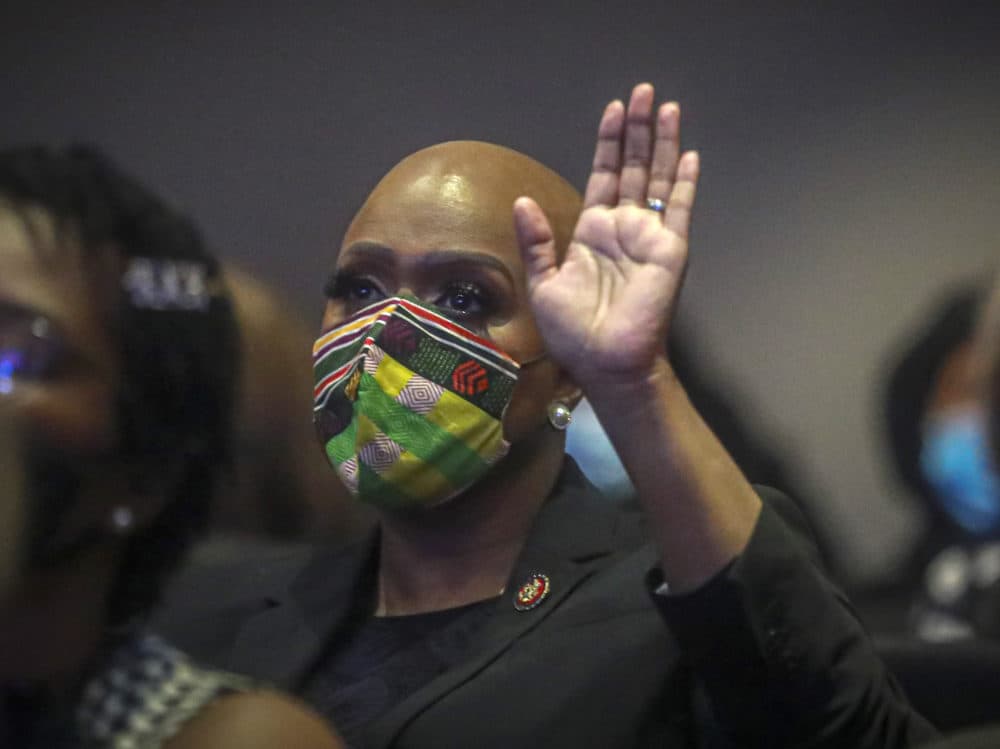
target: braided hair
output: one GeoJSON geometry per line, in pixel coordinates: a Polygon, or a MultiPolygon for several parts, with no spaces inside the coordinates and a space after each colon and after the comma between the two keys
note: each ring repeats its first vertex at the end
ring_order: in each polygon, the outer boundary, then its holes
{"type": "Polygon", "coordinates": [[[151,524],[130,536],[109,599],[109,623],[122,624],[154,605],[166,576],[179,562],[195,533],[207,524],[214,487],[231,458],[231,425],[239,358],[238,332],[230,301],[222,285],[219,263],[207,252],[193,223],[113,163],[107,156],[95,148],[75,145],[61,149],[37,146],[0,150],[0,197],[22,216],[39,207],[52,217],[58,230],[71,233],[85,257],[109,251],[117,254],[115,288],[120,289],[109,314],[110,331],[120,353],[120,380],[115,407],[120,457],[152,472],[161,471],[169,494],[164,508],[151,524]],[[191,304],[153,298],[128,283],[128,273],[138,267],[151,274],[177,267],[199,268],[199,285],[191,304]]]}

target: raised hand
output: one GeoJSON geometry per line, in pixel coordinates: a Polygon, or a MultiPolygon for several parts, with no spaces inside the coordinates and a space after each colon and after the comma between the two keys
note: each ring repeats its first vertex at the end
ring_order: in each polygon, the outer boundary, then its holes
{"type": "Polygon", "coordinates": [[[519,198],[514,207],[515,221],[528,279],[529,296],[537,323],[552,356],[583,387],[640,380],[650,374],[658,359],[665,358],[667,332],[687,261],[689,229],[699,170],[698,156],[695,152],[679,153],[679,106],[667,102],[654,111],[654,87],[644,83],[634,87],[627,109],[617,100],[608,104],[601,118],[592,169],[585,193],[583,209],[564,257],[555,244],[551,227],[540,207],[531,198],[519,198]]]}

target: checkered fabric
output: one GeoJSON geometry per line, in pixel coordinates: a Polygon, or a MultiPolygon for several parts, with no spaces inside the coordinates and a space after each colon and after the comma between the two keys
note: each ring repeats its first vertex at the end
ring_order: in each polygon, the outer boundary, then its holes
{"type": "Polygon", "coordinates": [[[466,488],[507,452],[501,420],[517,379],[518,364],[494,345],[408,297],[394,297],[366,308],[318,339],[314,347],[315,392],[314,419],[329,458],[350,491],[391,507],[412,506],[427,498],[447,499],[466,488]]]}
{"type": "Polygon", "coordinates": [[[77,713],[77,727],[84,746],[103,749],[158,749],[212,701],[224,695],[253,688],[249,679],[226,673],[199,668],[182,653],[155,636],[143,636],[130,641],[116,651],[105,668],[86,685],[77,713]]]}

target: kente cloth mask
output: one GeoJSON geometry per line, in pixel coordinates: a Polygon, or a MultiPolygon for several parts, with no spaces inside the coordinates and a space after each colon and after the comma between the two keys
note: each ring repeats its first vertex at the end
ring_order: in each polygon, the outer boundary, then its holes
{"type": "Polygon", "coordinates": [[[348,490],[360,500],[384,508],[398,509],[433,506],[454,497],[482,477],[510,448],[503,436],[502,418],[513,393],[520,365],[499,348],[409,296],[387,298],[362,310],[320,337],[314,345],[314,421],[326,454],[348,490]]]}

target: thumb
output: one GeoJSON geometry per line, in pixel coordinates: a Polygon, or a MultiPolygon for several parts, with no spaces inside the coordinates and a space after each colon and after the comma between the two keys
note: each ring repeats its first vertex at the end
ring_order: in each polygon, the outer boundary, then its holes
{"type": "Polygon", "coordinates": [[[541,208],[532,198],[520,197],[514,203],[513,209],[515,229],[524,266],[526,271],[529,293],[541,282],[557,272],[557,256],[554,235],[549,222],[541,208]]]}

